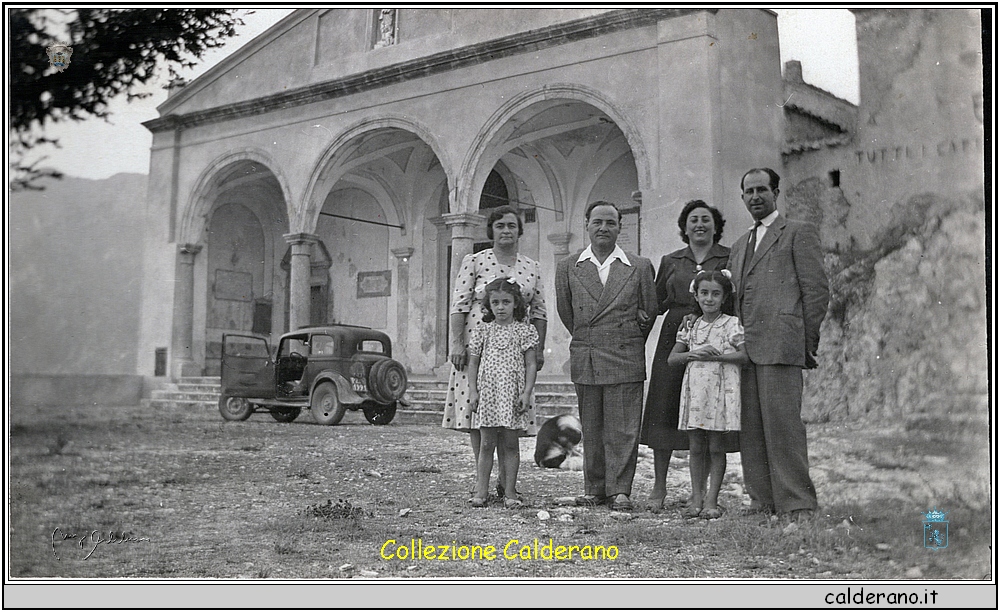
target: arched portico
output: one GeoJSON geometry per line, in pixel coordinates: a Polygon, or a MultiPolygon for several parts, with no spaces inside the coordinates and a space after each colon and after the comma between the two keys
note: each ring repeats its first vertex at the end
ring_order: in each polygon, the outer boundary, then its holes
{"type": "Polygon", "coordinates": [[[249,149],[222,155],[209,165],[199,178],[181,215],[178,236],[181,240],[178,250],[172,343],[176,374],[218,374],[221,355],[221,340],[224,333],[241,332],[269,335],[284,332],[284,275],[278,263],[285,250],[282,235],[288,232],[289,187],[274,161],[264,151],[249,149]]]}
{"type": "MultiPolygon", "coordinates": [[[[459,196],[454,203],[453,212],[466,212],[478,209],[478,196],[486,179],[496,162],[512,150],[563,134],[610,122],[621,131],[634,160],[638,182],[638,190],[646,189],[652,180],[647,150],[633,122],[602,93],[585,85],[562,83],[555,83],[514,97],[492,115],[477,135],[457,175],[456,188],[459,196]],[[537,122],[533,133],[524,127],[524,117],[538,117],[555,106],[573,102],[592,107],[598,112],[587,116],[575,115],[570,119],[558,120],[554,116],[537,122]]],[[[555,186],[558,182],[551,167],[540,168],[554,193],[559,193],[555,186]]],[[[554,203],[563,204],[558,195],[554,203]]]]}
{"type": "MultiPolygon", "coordinates": [[[[303,204],[292,223],[296,236],[309,235],[330,254],[329,285],[290,288],[290,311],[296,320],[310,323],[335,322],[364,325],[389,332],[398,351],[410,353],[409,367],[426,371],[438,364],[433,338],[444,331],[447,318],[439,318],[436,312],[445,307],[438,286],[447,284],[447,272],[440,269],[438,251],[448,248],[435,231],[427,232],[428,222],[441,216],[442,197],[447,202],[449,181],[438,145],[424,126],[402,117],[389,116],[359,121],[335,138],[325,150],[308,181],[303,204]],[[311,295],[308,301],[296,300],[297,295],[311,295]]],[[[292,282],[310,283],[305,275],[292,275],[292,282]]]]}

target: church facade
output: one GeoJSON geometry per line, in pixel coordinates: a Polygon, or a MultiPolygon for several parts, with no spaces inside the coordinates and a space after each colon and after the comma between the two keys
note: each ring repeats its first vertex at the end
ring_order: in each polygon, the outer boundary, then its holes
{"type": "Polygon", "coordinates": [[[556,261],[587,244],[583,211],[591,200],[610,200],[624,210],[622,246],[654,259],[681,246],[675,219],[684,202],[698,197],[721,209],[729,222],[723,244],[730,244],[748,220],[738,195],[741,173],[753,166],[781,167],[786,123],[775,14],[759,9],[356,9],[299,9],[193,82],[176,88],[147,127],[153,134],[148,193],[138,374],[148,378],[218,373],[222,336],[229,332],[252,332],[272,336],[306,325],[333,322],[363,325],[386,331],[394,341],[394,354],[414,374],[442,373],[446,364],[450,285],[464,255],[487,245],[485,209],[504,203],[519,207],[526,220],[519,251],[540,262],[551,313],[545,375],[568,373],[568,334],[555,319],[553,280],[556,261]]]}

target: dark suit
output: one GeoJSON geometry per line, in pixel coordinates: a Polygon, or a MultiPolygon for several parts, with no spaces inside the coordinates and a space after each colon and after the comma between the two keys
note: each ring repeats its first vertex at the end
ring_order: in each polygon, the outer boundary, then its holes
{"type": "Polygon", "coordinates": [[[829,290],[818,231],[814,224],[785,219],[780,213],[761,239],[745,272],[743,268],[750,236],[748,231],[733,244],[728,267],[733,271],[736,287],[735,306],[745,331],[745,348],[750,362],[743,370],[742,389],[741,455],[747,492],[756,505],[769,506],[782,513],[803,509],[815,510],[817,504],[815,488],[809,476],[805,426],[801,420],[802,369],[806,364],[806,355],[815,353],[818,347],[820,325],[828,308],[829,290]]]}
{"type": "Polygon", "coordinates": [[[572,335],[570,347],[571,377],[576,386],[584,438],[584,474],[586,494],[599,496],[630,495],[635,470],[642,408],[642,387],[646,376],[645,359],[645,341],[657,313],[657,303],[653,266],[649,260],[631,253],[625,254],[631,265],[615,260],[611,265],[606,285],[602,285],[597,268],[591,261],[578,262],[582,250],[558,262],[556,272],[557,309],[561,320],[572,335]]]}

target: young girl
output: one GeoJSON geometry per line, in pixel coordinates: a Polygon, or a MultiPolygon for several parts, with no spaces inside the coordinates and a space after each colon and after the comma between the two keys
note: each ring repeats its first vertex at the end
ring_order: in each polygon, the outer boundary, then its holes
{"type": "Polygon", "coordinates": [[[509,279],[501,278],[488,283],[485,290],[483,323],[474,329],[469,339],[469,373],[471,410],[478,413],[482,441],[478,460],[476,493],[470,502],[473,507],[485,507],[495,448],[500,444],[506,452],[501,454],[505,465],[504,507],[517,507],[523,504],[516,496],[516,482],[519,465],[519,431],[529,427],[527,416],[537,369],[535,348],[539,340],[537,330],[525,321],[527,308],[518,285],[509,279]]]}
{"type": "Polygon", "coordinates": [[[718,496],[726,468],[726,455],[723,436],[725,432],[740,430],[740,386],[741,366],[748,361],[744,348],[744,331],[737,317],[721,314],[721,307],[734,291],[729,270],[703,270],[697,274],[690,288],[702,313],[700,317],[681,326],[677,334],[676,343],[668,359],[670,365],[687,364],[682,384],[679,424],[677,429],[688,430],[690,445],[690,465],[692,488],[691,504],[685,511],[685,517],[719,518],[723,512],[718,505],[718,496]]]}

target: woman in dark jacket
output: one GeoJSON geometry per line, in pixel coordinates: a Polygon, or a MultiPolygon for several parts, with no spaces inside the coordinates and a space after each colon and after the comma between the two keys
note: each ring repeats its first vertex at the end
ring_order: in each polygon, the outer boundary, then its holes
{"type": "MultiPolygon", "coordinates": [[[[662,509],[666,492],[666,477],[673,450],[688,450],[688,432],[677,431],[681,388],[685,366],[674,367],[667,364],[667,359],[674,345],[679,325],[686,315],[699,312],[694,297],[690,292],[690,284],[697,272],[703,269],[717,270],[725,268],[731,249],[719,245],[725,221],[720,211],[701,200],[693,200],[685,204],[678,219],[681,237],[688,246],[662,257],[656,278],[656,285],[660,314],[665,313],[651,371],[640,441],[654,450],[654,487],[648,499],[652,509],[662,509]]],[[[727,440],[727,450],[738,451],[738,440],[727,440]]],[[[731,298],[721,309],[727,314],[734,314],[731,298]]]]}

